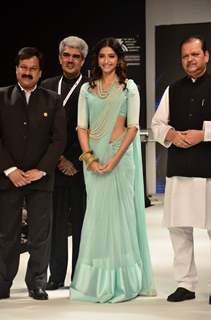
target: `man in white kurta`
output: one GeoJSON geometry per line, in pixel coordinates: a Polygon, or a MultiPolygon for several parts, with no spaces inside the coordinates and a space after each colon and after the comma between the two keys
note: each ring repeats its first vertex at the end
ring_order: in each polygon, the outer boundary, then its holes
{"type": "MultiPolygon", "coordinates": [[[[191,148],[197,155],[196,145],[210,143],[211,139],[211,113],[206,120],[206,100],[200,96],[200,102],[196,93],[200,88],[202,97],[209,96],[209,90],[211,90],[211,78],[206,72],[206,68],[209,58],[209,54],[206,49],[206,45],[203,39],[193,36],[184,40],[181,45],[181,59],[183,68],[187,75],[187,77],[166,88],[158,108],[152,120],[152,128],[155,140],[167,148],[173,148],[176,155],[178,151],[180,159],[182,154],[178,148],[188,149],[191,148]],[[192,125],[198,121],[192,121],[194,114],[198,116],[197,112],[200,114],[201,128],[192,125]],[[185,129],[181,130],[181,126],[177,125],[181,116],[181,121],[185,129]],[[171,117],[172,113],[174,118],[172,126],[171,117]],[[204,111],[196,111],[199,107],[204,111]],[[170,100],[174,97],[176,97],[173,102],[170,100]]],[[[164,212],[163,223],[169,230],[174,252],[174,260],[175,276],[178,286],[175,292],[168,296],[167,301],[183,301],[195,298],[195,290],[197,282],[197,272],[194,259],[193,228],[206,228],[211,239],[211,177],[209,173],[200,175],[198,171],[194,177],[194,169],[188,170],[189,163],[185,157],[182,169],[177,166],[177,161],[172,165],[170,162],[167,172],[164,202],[164,212]],[[174,174],[174,172],[186,172],[187,169],[188,174],[174,174]],[[177,168],[174,170],[174,164],[177,168]]],[[[172,156],[167,161],[174,161],[174,155],[172,156]]],[[[206,163],[206,154],[204,160],[206,163]]]]}

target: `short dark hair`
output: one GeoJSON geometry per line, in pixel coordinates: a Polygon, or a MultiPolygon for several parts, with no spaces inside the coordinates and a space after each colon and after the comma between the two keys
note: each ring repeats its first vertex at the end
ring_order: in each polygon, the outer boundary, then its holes
{"type": "Polygon", "coordinates": [[[22,47],[18,52],[15,61],[16,66],[18,66],[21,60],[28,59],[29,59],[35,56],[38,58],[39,62],[40,69],[42,70],[43,64],[43,55],[37,48],[33,47],[22,47]]]}
{"type": "Polygon", "coordinates": [[[207,49],[207,47],[205,39],[200,35],[191,35],[187,37],[182,40],[180,44],[180,51],[181,53],[182,46],[187,43],[192,42],[194,40],[200,40],[202,49],[204,53],[205,53],[205,52],[207,49]]]}

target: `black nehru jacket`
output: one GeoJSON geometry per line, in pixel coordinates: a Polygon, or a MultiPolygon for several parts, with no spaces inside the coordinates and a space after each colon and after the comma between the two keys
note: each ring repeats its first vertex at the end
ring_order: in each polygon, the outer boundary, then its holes
{"type": "MultiPolygon", "coordinates": [[[[211,76],[206,73],[200,78],[198,78],[194,83],[188,76],[171,84],[169,88],[169,104],[170,118],[169,125],[173,126],[176,130],[183,131],[190,129],[202,130],[203,126],[203,121],[211,121],[211,76]]],[[[175,176],[194,177],[211,178],[211,142],[202,142],[194,146],[187,149],[179,148],[173,145],[168,149],[167,176],[170,177],[175,176]]]]}
{"type": "Polygon", "coordinates": [[[24,171],[32,169],[38,169],[47,173],[47,175],[41,179],[33,182],[24,187],[28,189],[43,190],[49,191],[53,190],[54,180],[54,173],[57,162],[64,149],[66,141],[66,130],[63,129],[66,125],[65,113],[63,109],[59,95],[49,90],[38,87],[31,93],[30,99],[27,105],[25,95],[18,85],[0,88],[0,189],[10,189],[15,187],[6,175],[5,177],[4,171],[9,168],[15,166],[24,171]]]}

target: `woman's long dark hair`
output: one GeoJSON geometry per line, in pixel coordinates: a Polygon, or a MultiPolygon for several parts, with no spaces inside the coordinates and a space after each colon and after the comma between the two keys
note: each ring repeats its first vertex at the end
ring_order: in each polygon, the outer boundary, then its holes
{"type": "Polygon", "coordinates": [[[127,67],[124,56],[124,52],[118,40],[112,37],[108,37],[110,38],[105,38],[99,41],[93,49],[92,54],[92,65],[89,82],[91,87],[93,88],[96,86],[95,81],[101,78],[102,74],[102,71],[98,64],[98,59],[100,50],[105,47],[109,47],[112,48],[117,55],[118,59],[118,61],[116,69],[116,73],[119,79],[119,83],[124,85],[126,88],[126,71],[127,67]]]}

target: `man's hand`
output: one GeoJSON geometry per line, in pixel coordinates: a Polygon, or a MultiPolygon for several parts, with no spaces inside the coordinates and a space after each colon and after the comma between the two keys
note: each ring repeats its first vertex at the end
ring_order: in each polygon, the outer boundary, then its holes
{"type": "Polygon", "coordinates": [[[29,171],[25,172],[25,176],[31,181],[36,181],[42,178],[43,176],[43,171],[41,171],[37,169],[30,169],[32,170],[27,170],[29,171]]]}
{"type": "Polygon", "coordinates": [[[189,148],[203,141],[204,139],[204,132],[205,131],[192,129],[184,131],[177,131],[173,128],[172,128],[167,132],[166,139],[167,141],[171,141],[174,145],[180,148],[189,148]]]}
{"type": "Polygon", "coordinates": [[[185,136],[185,141],[191,146],[193,146],[203,141],[204,139],[204,131],[200,130],[196,130],[192,129],[194,130],[188,130],[181,133],[185,136]]]}
{"type": "Polygon", "coordinates": [[[59,162],[57,166],[59,170],[65,174],[65,175],[72,176],[76,174],[78,172],[74,166],[71,161],[67,160],[64,156],[61,156],[59,162]]]}
{"type": "Polygon", "coordinates": [[[185,132],[175,131],[176,133],[172,141],[172,143],[176,146],[180,148],[187,148],[191,147],[191,142],[190,144],[188,140],[186,140],[186,134],[185,132]]]}
{"type": "Polygon", "coordinates": [[[32,180],[26,175],[26,173],[21,170],[17,168],[18,169],[16,169],[9,174],[8,177],[15,187],[21,187],[26,185],[30,183],[31,183],[32,180]]]}

